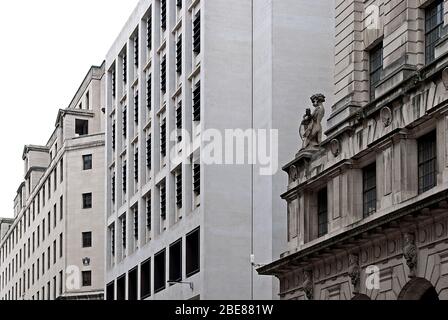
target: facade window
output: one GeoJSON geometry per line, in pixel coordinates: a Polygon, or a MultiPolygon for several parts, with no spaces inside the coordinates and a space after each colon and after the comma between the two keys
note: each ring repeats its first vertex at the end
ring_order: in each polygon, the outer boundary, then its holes
{"type": "Polygon", "coordinates": [[[115,226],[114,224],[110,226],[110,237],[111,251],[111,255],[114,256],[115,256],[115,226]]]}
{"type": "Polygon", "coordinates": [[[170,244],[169,251],[169,281],[176,282],[178,282],[182,280],[182,242],[183,241],[179,240],[178,241],[171,245],[170,244]]]}
{"type": "Polygon", "coordinates": [[[166,0],[160,0],[161,20],[161,28],[164,32],[166,30],[167,22],[167,13],[166,0]]]}
{"type": "Polygon", "coordinates": [[[89,110],[90,108],[90,94],[88,91],[86,94],[86,109],[89,110]]]}
{"type": "MultiPolygon", "coordinates": [[[[182,124],[182,101],[179,101],[176,111],[176,117],[175,122],[176,120],[176,126],[177,130],[181,131],[183,127],[182,124]]],[[[180,142],[182,141],[182,135],[179,131],[179,133],[177,136],[177,141],[180,142]]]]}
{"type": "Polygon", "coordinates": [[[183,73],[182,72],[182,35],[179,35],[177,40],[176,47],[176,72],[179,74],[183,73]]]}
{"type": "Polygon", "coordinates": [[[150,73],[147,78],[146,87],[146,106],[149,112],[152,108],[152,74],[150,73]]]}
{"type": "Polygon", "coordinates": [[[84,155],[82,156],[83,160],[83,170],[91,170],[92,168],[92,156],[91,154],[89,155],[84,155]]]}
{"type": "Polygon", "coordinates": [[[135,267],[128,273],[128,300],[133,301],[133,300],[137,300],[138,290],[138,269],[139,268],[135,267]]]}
{"type": "Polygon", "coordinates": [[[195,86],[193,92],[193,121],[200,121],[201,119],[201,99],[200,101],[201,90],[200,81],[198,81],[195,86]]]}
{"type": "Polygon", "coordinates": [[[60,164],[60,183],[62,183],[64,178],[64,165],[63,160],[61,157],[60,164]]]}
{"type": "Polygon", "coordinates": [[[89,135],[88,134],[88,120],[76,119],[75,120],[75,134],[79,136],[89,135]]]}
{"type": "Polygon", "coordinates": [[[138,182],[139,178],[139,156],[138,147],[135,147],[134,158],[134,176],[135,182],[138,182]]]}
{"type": "Polygon", "coordinates": [[[161,70],[160,74],[161,88],[162,93],[166,93],[166,56],[164,55],[161,61],[161,70]]]}
{"type": "Polygon", "coordinates": [[[84,287],[88,287],[92,285],[92,272],[90,271],[82,271],[82,286],[84,287]]]}
{"type": "Polygon", "coordinates": [[[112,97],[115,98],[116,96],[116,78],[115,65],[114,68],[111,72],[111,83],[112,97]]]}
{"type": "Polygon", "coordinates": [[[438,41],[441,37],[441,33],[443,25],[444,5],[442,0],[437,0],[425,9],[425,60],[426,64],[431,63],[435,58],[435,47],[438,41]]]}
{"type": "Polygon", "coordinates": [[[176,175],[176,204],[178,209],[181,209],[182,207],[182,170],[180,170],[176,175]]]}
{"type": "Polygon", "coordinates": [[[139,205],[135,206],[133,210],[134,222],[134,239],[137,241],[139,237],[139,227],[138,206],[139,205]]]}
{"type": "Polygon", "coordinates": [[[166,119],[163,119],[161,124],[160,131],[161,131],[160,136],[160,150],[162,157],[165,157],[166,155],[166,119]]]}
{"type": "Polygon", "coordinates": [[[193,167],[193,190],[196,196],[199,196],[200,194],[201,189],[200,182],[200,164],[194,164],[193,167]]]}
{"type": "Polygon", "coordinates": [[[147,137],[146,146],[146,165],[149,170],[153,169],[152,168],[152,159],[151,161],[152,145],[151,135],[150,133],[147,137]]]}
{"type": "Polygon", "coordinates": [[[135,91],[134,100],[134,121],[138,126],[139,120],[139,94],[138,90],[135,91]]]}
{"type": "Polygon", "coordinates": [[[84,248],[88,248],[92,247],[92,232],[83,232],[82,235],[82,247],[84,248]]]}
{"type": "Polygon", "coordinates": [[[113,120],[112,125],[112,139],[111,137],[112,141],[111,141],[112,143],[112,149],[115,150],[116,146],[116,122],[117,121],[113,120]]]}
{"type": "Polygon", "coordinates": [[[126,54],[123,54],[122,59],[123,70],[122,68],[123,83],[126,84],[127,82],[127,58],[126,54]]]}
{"type": "Polygon", "coordinates": [[[418,139],[418,189],[420,194],[425,192],[431,189],[436,186],[437,182],[437,157],[436,132],[434,131],[418,139]]]}
{"type": "Polygon", "coordinates": [[[376,46],[371,50],[369,55],[370,69],[369,73],[370,77],[370,101],[373,101],[375,98],[375,91],[376,85],[380,82],[381,78],[381,74],[383,67],[383,44],[381,43],[376,46]]]}
{"type": "Polygon", "coordinates": [[[367,217],[376,211],[377,192],[376,183],[376,163],[368,166],[363,169],[363,213],[365,219],[367,217]]]}
{"type": "Polygon", "coordinates": [[[152,220],[151,213],[152,215],[151,204],[151,199],[149,196],[146,201],[146,226],[148,231],[151,231],[152,227],[152,220]]]}
{"type": "Polygon", "coordinates": [[[166,188],[165,181],[163,181],[160,185],[160,214],[162,219],[166,219],[166,188]]]}
{"type": "Polygon", "coordinates": [[[127,135],[127,107],[125,106],[123,107],[122,116],[122,121],[123,135],[126,139],[127,135]]]}
{"type": "Polygon", "coordinates": [[[62,258],[63,256],[63,236],[62,232],[59,236],[59,257],[62,258]]]}
{"type": "Polygon", "coordinates": [[[176,5],[178,8],[179,9],[183,8],[182,7],[182,0],[176,0],[176,5]]]}
{"type": "Polygon", "coordinates": [[[117,279],[117,293],[116,293],[118,302],[119,301],[122,300],[125,300],[126,286],[126,275],[124,274],[117,279]]]}
{"type": "Polygon", "coordinates": [[[63,196],[61,196],[60,199],[60,210],[59,208],[60,214],[60,220],[62,220],[64,215],[64,209],[63,200],[63,196]]]}
{"type": "Polygon", "coordinates": [[[142,263],[140,268],[141,270],[141,279],[140,277],[141,285],[140,283],[141,292],[140,297],[141,295],[141,299],[144,299],[150,296],[151,296],[151,259],[149,259],[142,263]]]}
{"type": "Polygon", "coordinates": [[[322,237],[328,233],[328,195],[327,188],[325,188],[318,192],[317,198],[318,204],[317,202],[318,218],[318,237],[322,237]]]}
{"type": "Polygon", "coordinates": [[[124,214],[121,219],[122,233],[122,247],[125,249],[127,245],[127,231],[126,233],[127,227],[126,218],[126,214],[124,214]]]}
{"type": "Polygon", "coordinates": [[[162,252],[157,253],[154,257],[154,292],[159,292],[165,289],[166,285],[166,254],[165,250],[160,251],[162,252]]]}
{"type": "Polygon", "coordinates": [[[199,54],[201,49],[201,21],[200,10],[196,15],[193,21],[193,52],[197,54],[199,54]]]}
{"type": "Polygon", "coordinates": [[[127,191],[127,165],[126,161],[123,162],[122,181],[122,189],[125,194],[127,191]]]}
{"type": "Polygon", "coordinates": [[[190,277],[200,271],[200,228],[186,235],[186,277],[190,277]]]}
{"type": "Polygon", "coordinates": [[[111,180],[111,199],[113,203],[115,203],[115,199],[116,185],[116,179],[115,172],[114,170],[111,180]]]}
{"type": "Polygon", "coordinates": [[[147,20],[146,39],[147,48],[150,50],[152,49],[152,20],[151,11],[152,11],[150,8],[149,13],[147,20]]]}
{"type": "Polygon", "coordinates": [[[134,64],[138,69],[139,61],[139,40],[138,36],[135,36],[134,39],[134,64]]]}
{"type": "Polygon", "coordinates": [[[88,209],[92,208],[92,193],[86,193],[82,195],[82,201],[83,209],[88,209]]]}

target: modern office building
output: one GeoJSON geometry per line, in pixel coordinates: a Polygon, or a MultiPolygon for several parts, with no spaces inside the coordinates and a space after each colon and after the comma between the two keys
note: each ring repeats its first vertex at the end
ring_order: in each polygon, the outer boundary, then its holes
{"type": "Polygon", "coordinates": [[[31,145],[26,146],[23,151],[24,171],[24,181],[20,184],[14,202],[14,219],[6,221],[7,228],[3,228],[3,219],[1,224],[0,265],[0,299],[5,300],[101,299],[103,298],[104,276],[104,162],[104,130],[103,93],[104,66],[91,68],[67,109],[59,110],[54,131],[46,144],[41,146],[31,145]]]}
{"type": "MultiPolygon", "coordinates": [[[[272,141],[272,162],[284,163],[294,155],[294,148],[300,144],[297,135],[297,117],[305,110],[310,95],[318,88],[329,96],[332,88],[334,36],[334,6],[331,0],[176,0],[141,0],[108,53],[106,59],[106,216],[106,298],[112,300],[157,299],[269,299],[277,297],[278,283],[275,279],[258,276],[255,264],[271,261],[286,249],[286,206],[280,198],[286,176],[280,171],[265,176],[260,172],[267,164],[244,161],[240,164],[220,164],[219,154],[226,158],[230,153],[219,152],[213,165],[205,162],[204,153],[212,134],[225,137],[226,130],[242,130],[245,134],[241,144],[251,135],[250,129],[275,133],[272,141]]],[[[237,138],[232,135],[222,143],[234,142],[237,138]]]]}
{"type": "Polygon", "coordinates": [[[336,1],[335,100],[328,123],[327,137],[317,150],[303,150],[283,168],[289,175],[288,189],[282,196],[288,204],[288,249],[280,258],[258,270],[261,275],[272,275],[280,279],[280,299],[334,299],[393,300],[397,299],[428,300],[448,299],[448,50],[447,17],[448,1],[426,1],[384,0],[368,1],[336,1]]]}

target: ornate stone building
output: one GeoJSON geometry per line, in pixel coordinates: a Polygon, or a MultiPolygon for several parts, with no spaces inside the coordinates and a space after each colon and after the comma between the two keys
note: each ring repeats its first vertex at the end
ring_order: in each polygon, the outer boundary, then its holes
{"type": "MultiPolygon", "coordinates": [[[[288,204],[288,250],[276,261],[258,269],[259,274],[276,276],[280,281],[280,298],[285,299],[367,299],[378,300],[413,299],[432,300],[448,298],[448,56],[447,16],[448,1],[416,1],[393,0],[383,1],[337,0],[336,8],[335,104],[331,107],[325,139],[315,147],[306,145],[284,169],[289,175],[288,190],[282,197],[288,204]]],[[[304,120],[301,132],[306,132],[307,126],[316,126],[304,120]]]]}

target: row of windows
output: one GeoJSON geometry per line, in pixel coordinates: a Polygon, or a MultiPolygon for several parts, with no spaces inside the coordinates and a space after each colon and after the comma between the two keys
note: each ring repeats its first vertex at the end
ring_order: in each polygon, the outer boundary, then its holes
{"type": "Polygon", "coordinates": [[[183,252],[182,254],[183,242],[181,238],[169,246],[168,250],[164,249],[159,252],[152,257],[130,271],[128,273],[121,276],[115,281],[108,284],[106,288],[106,299],[109,300],[129,300],[144,299],[149,297],[154,293],[162,292],[169,285],[174,285],[180,282],[185,278],[188,278],[200,272],[200,229],[196,229],[185,237],[185,277],[183,274],[183,252]],[[138,286],[138,273],[140,270],[140,286],[138,286]],[[168,257],[168,278],[166,273],[167,259],[168,257]],[[154,271],[154,276],[152,279],[152,266],[154,271]],[[126,279],[127,281],[127,296],[126,293],[126,279]],[[137,291],[140,287],[140,292],[137,291]]]}
{"type": "MultiPolygon", "coordinates": [[[[435,60],[435,47],[442,35],[444,7],[444,0],[437,0],[425,9],[425,63],[429,64],[435,60]]],[[[381,72],[383,68],[383,44],[381,43],[370,50],[369,55],[370,66],[369,70],[370,80],[370,99],[371,101],[375,99],[375,89],[381,79],[381,72]]]]}
{"type": "MultiPolygon", "coordinates": [[[[419,138],[417,142],[418,148],[418,193],[421,194],[433,188],[437,185],[437,145],[436,132],[434,131],[419,138]]],[[[377,181],[376,162],[363,168],[363,215],[365,219],[377,211],[377,181]]],[[[318,237],[322,237],[328,233],[328,204],[327,187],[317,192],[317,197],[318,209],[317,213],[318,217],[318,237]]]]}

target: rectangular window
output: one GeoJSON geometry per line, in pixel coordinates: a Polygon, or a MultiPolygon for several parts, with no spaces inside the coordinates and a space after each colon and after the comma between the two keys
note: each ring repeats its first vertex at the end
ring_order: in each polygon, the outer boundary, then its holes
{"type": "Polygon", "coordinates": [[[182,170],[180,170],[176,175],[176,204],[178,209],[181,209],[182,207],[182,195],[183,197],[182,190],[182,170]]]}
{"type": "Polygon", "coordinates": [[[179,35],[177,40],[176,47],[176,72],[179,74],[183,73],[182,72],[182,35],[179,35]]]}
{"type": "Polygon", "coordinates": [[[165,181],[163,181],[160,185],[160,214],[162,219],[166,219],[166,190],[165,181]]]}
{"type": "Polygon", "coordinates": [[[161,124],[160,131],[161,131],[160,136],[160,150],[162,157],[165,157],[166,155],[166,119],[163,119],[161,124]]]}
{"type": "Polygon", "coordinates": [[[138,269],[137,267],[128,272],[128,300],[133,301],[133,300],[137,300],[138,290],[138,269]]]}
{"type": "Polygon", "coordinates": [[[137,242],[138,241],[139,235],[139,228],[138,205],[136,205],[133,210],[134,222],[134,238],[137,242]]]}
{"type": "Polygon", "coordinates": [[[89,135],[88,134],[88,120],[75,119],[75,134],[79,136],[89,135]]]}
{"type": "Polygon", "coordinates": [[[138,36],[135,36],[134,39],[134,64],[138,69],[139,61],[139,40],[138,36]]]}
{"type": "Polygon", "coordinates": [[[122,247],[125,249],[127,245],[127,227],[126,218],[126,214],[124,214],[121,219],[122,233],[122,247]]]}
{"type": "Polygon", "coordinates": [[[92,156],[90,153],[89,155],[85,155],[81,156],[83,157],[83,170],[91,170],[92,168],[92,156]]]}
{"type": "Polygon", "coordinates": [[[118,301],[123,300],[125,300],[126,286],[126,275],[124,274],[117,279],[117,299],[118,301]]]}
{"type": "Polygon", "coordinates": [[[141,291],[141,299],[144,299],[150,296],[151,296],[151,259],[147,260],[141,264],[141,279],[140,277],[141,285],[140,283],[141,291]]]}
{"type": "Polygon", "coordinates": [[[127,135],[127,107],[125,106],[123,107],[122,116],[123,117],[122,120],[123,135],[126,139],[127,135]]]}
{"type": "Polygon", "coordinates": [[[92,272],[90,271],[82,271],[82,286],[84,287],[88,287],[92,285],[92,272]]]}
{"type": "Polygon", "coordinates": [[[63,236],[62,232],[59,236],[59,257],[62,258],[63,256],[63,236]]]}
{"type": "Polygon", "coordinates": [[[381,78],[381,74],[383,67],[383,43],[379,44],[370,51],[369,57],[370,67],[369,71],[370,79],[370,101],[373,101],[375,98],[375,91],[376,85],[380,82],[381,78]]]}
{"type": "Polygon", "coordinates": [[[113,203],[115,203],[115,199],[116,185],[116,179],[115,172],[114,172],[111,179],[111,198],[113,203]]]}
{"type": "Polygon", "coordinates": [[[123,83],[126,84],[127,82],[127,58],[126,54],[123,54],[122,57],[122,61],[123,69],[122,68],[123,83]]]}
{"type": "Polygon", "coordinates": [[[200,194],[201,189],[200,186],[200,164],[194,164],[193,167],[193,190],[196,196],[199,196],[200,194]]]}
{"type": "Polygon", "coordinates": [[[135,91],[134,100],[134,121],[138,126],[139,120],[139,94],[138,90],[135,91]]]}
{"type": "Polygon", "coordinates": [[[200,271],[200,229],[196,229],[196,230],[190,233],[186,237],[186,277],[190,277],[200,271]]]}
{"type": "Polygon", "coordinates": [[[55,264],[57,260],[57,243],[55,239],[53,242],[53,264],[55,264]]]}
{"type": "Polygon", "coordinates": [[[122,181],[122,189],[125,194],[127,191],[127,165],[126,161],[123,162],[122,181]]]}
{"type": "Polygon", "coordinates": [[[438,41],[441,37],[441,33],[443,25],[444,5],[443,0],[437,0],[425,9],[425,58],[426,64],[431,63],[435,58],[435,47],[438,41]]]}
{"type": "Polygon", "coordinates": [[[151,111],[152,107],[152,74],[149,74],[147,79],[146,88],[146,104],[148,111],[151,111]]]}
{"type": "Polygon", "coordinates": [[[376,210],[377,193],[376,186],[376,163],[372,163],[374,164],[368,166],[363,169],[363,210],[364,218],[368,217],[368,216],[377,211],[376,210]]]}
{"type": "Polygon", "coordinates": [[[115,98],[116,96],[116,78],[115,65],[114,68],[111,72],[111,83],[112,97],[115,98]]]}
{"type": "Polygon", "coordinates": [[[169,281],[176,282],[178,282],[182,280],[182,242],[183,241],[179,240],[178,241],[171,245],[169,249],[169,281]]]}
{"type": "Polygon", "coordinates": [[[317,198],[318,204],[317,202],[318,208],[318,237],[322,237],[328,233],[328,195],[327,188],[325,188],[318,192],[317,198]]]}
{"type": "Polygon", "coordinates": [[[60,215],[60,220],[62,220],[64,215],[64,209],[63,200],[63,196],[60,196],[60,207],[59,209],[60,213],[59,211],[60,215]]]}
{"type": "Polygon", "coordinates": [[[153,169],[152,168],[152,161],[151,156],[152,150],[152,144],[151,135],[150,133],[147,137],[146,146],[146,165],[149,170],[153,169]]]}
{"type": "Polygon", "coordinates": [[[64,170],[63,159],[61,159],[60,162],[60,183],[64,182],[63,181],[64,175],[64,170]]]}
{"type": "Polygon", "coordinates": [[[111,251],[111,255],[114,256],[115,256],[115,226],[114,224],[110,226],[110,237],[111,251]]]}
{"type": "Polygon", "coordinates": [[[53,211],[53,228],[56,228],[57,224],[57,206],[58,205],[54,204],[53,211]]]}
{"type": "MultiPolygon", "coordinates": [[[[175,118],[176,123],[176,127],[178,131],[180,131],[183,129],[182,122],[182,101],[179,101],[179,102],[176,109],[176,120],[175,118]]],[[[177,135],[177,141],[180,142],[182,141],[182,133],[180,132],[177,135]]]]}
{"type": "Polygon", "coordinates": [[[425,192],[431,189],[437,185],[437,157],[436,132],[434,131],[418,139],[418,186],[420,194],[425,192]]]}
{"type": "Polygon", "coordinates": [[[82,201],[83,209],[88,209],[92,208],[92,193],[86,193],[82,195],[82,201]]]}
{"type": "Polygon", "coordinates": [[[165,289],[166,285],[166,254],[165,250],[160,251],[162,252],[157,253],[154,257],[154,292],[159,292],[165,289]]]}
{"type": "Polygon", "coordinates": [[[161,61],[161,73],[160,73],[161,89],[162,93],[166,93],[166,56],[164,55],[161,61]]]}
{"type": "Polygon", "coordinates": [[[147,48],[150,50],[152,49],[152,21],[151,10],[150,8],[149,13],[147,20],[146,39],[147,48]]]}
{"type": "Polygon", "coordinates": [[[160,0],[161,23],[161,27],[162,31],[164,31],[166,30],[167,22],[167,15],[166,0],[160,0]]]}
{"type": "Polygon", "coordinates": [[[197,54],[199,54],[201,50],[201,19],[200,10],[195,16],[193,22],[193,52],[197,54]]]}
{"type": "Polygon", "coordinates": [[[91,248],[92,246],[92,232],[83,232],[82,235],[82,247],[85,248],[91,248]]]}
{"type": "Polygon", "coordinates": [[[134,156],[134,178],[135,182],[138,182],[139,178],[139,156],[138,147],[135,147],[134,156]]]}
{"type": "Polygon", "coordinates": [[[115,300],[114,297],[115,299],[114,293],[115,295],[115,285],[114,281],[113,281],[108,284],[107,283],[106,292],[106,300],[111,300],[111,301],[115,300]]]}
{"type": "Polygon", "coordinates": [[[146,226],[148,231],[151,231],[152,227],[152,220],[151,213],[152,215],[151,204],[151,199],[149,196],[146,201],[146,226]]]}
{"type": "Polygon", "coordinates": [[[195,86],[193,92],[193,121],[200,121],[201,119],[201,99],[200,101],[201,90],[200,81],[198,81],[195,86]]]}
{"type": "Polygon", "coordinates": [[[117,121],[113,120],[112,125],[112,139],[111,137],[112,141],[111,141],[112,143],[112,149],[115,150],[116,146],[116,122],[117,121]]]}

